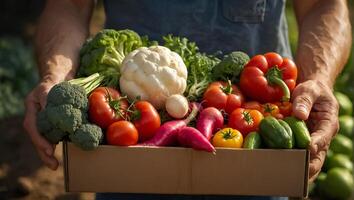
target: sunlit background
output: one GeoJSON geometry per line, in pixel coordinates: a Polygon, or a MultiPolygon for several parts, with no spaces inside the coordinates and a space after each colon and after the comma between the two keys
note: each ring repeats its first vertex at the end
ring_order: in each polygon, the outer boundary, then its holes
{"type": "MultiPolygon", "coordinates": [[[[2,0],[0,3],[0,114],[0,199],[16,198],[17,199],[56,199],[60,200],[75,199],[94,199],[93,194],[87,193],[82,194],[64,193],[64,180],[61,166],[57,171],[53,172],[42,165],[33,148],[28,137],[22,128],[22,124],[24,108],[23,103],[25,96],[35,85],[38,81],[38,78],[32,43],[37,21],[44,4],[44,0],[2,0]]],[[[343,71],[338,78],[335,86],[335,90],[340,91],[348,95],[354,101],[354,55],[353,51],[349,60],[343,71]]],[[[286,12],[289,24],[289,36],[292,50],[295,52],[297,44],[297,37],[298,33],[297,28],[296,21],[290,0],[287,4],[286,12]]],[[[98,1],[92,20],[90,29],[91,35],[97,33],[103,26],[105,17],[104,15],[102,2],[98,1]]],[[[354,22],[353,7],[353,1],[350,1],[351,17],[351,21],[354,22]]],[[[61,148],[59,145],[56,153],[61,161],[61,148]]]]}

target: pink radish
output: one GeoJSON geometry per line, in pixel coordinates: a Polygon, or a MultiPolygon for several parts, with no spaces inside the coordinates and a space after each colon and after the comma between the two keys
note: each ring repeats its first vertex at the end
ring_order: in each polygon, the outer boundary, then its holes
{"type": "Polygon", "coordinates": [[[213,146],[201,132],[196,129],[192,127],[183,127],[178,133],[178,140],[180,144],[181,145],[185,147],[190,147],[197,150],[203,150],[209,152],[215,152],[215,148],[213,146]]]}
{"type": "Polygon", "coordinates": [[[200,104],[193,102],[195,103],[191,103],[191,111],[189,115],[186,119],[182,120],[176,120],[167,122],[160,126],[155,135],[149,140],[139,144],[137,145],[154,146],[168,146],[173,145],[178,142],[177,141],[177,136],[180,129],[188,125],[192,119],[193,120],[195,118],[200,108],[200,104]]]}
{"type": "Polygon", "coordinates": [[[209,140],[210,140],[212,136],[215,131],[222,128],[224,123],[224,119],[222,113],[217,109],[213,107],[209,107],[207,108],[206,108],[201,111],[197,120],[196,128],[209,140]]]}

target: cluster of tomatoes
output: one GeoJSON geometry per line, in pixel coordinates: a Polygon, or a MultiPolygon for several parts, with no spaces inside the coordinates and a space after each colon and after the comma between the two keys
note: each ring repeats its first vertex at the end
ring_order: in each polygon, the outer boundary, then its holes
{"type": "Polygon", "coordinates": [[[116,89],[105,87],[98,87],[89,95],[89,115],[90,121],[98,125],[104,130],[107,144],[123,146],[133,145],[150,139],[155,133],[161,124],[160,116],[156,110],[149,102],[140,100],[129,103],[126,97],[122,97],[116,89]]]}
{"type": "Polygon", "coordinates": [[[244,68],[241,74],[239,83],[240,89],[235,85],[230,82],[215,82],[209,85],[204,94],[203,99],[203,106],[216,108],[225,111],[227,124],[228,129],[223,129],[216,133],[212,141],[214,146],[228,146],[241,147],[243,138],[251,132],[257,131],[260,123],[263,118],[267,116],[272,116],[279,119],[292,115],[292,104],[290,101],[290,92],[295,88],[297,76],[297,69],[295,64],[292,60],[282,57],[275,53],[271,52],[263,55],[258,55],[253,57],[244,68]]]}
{"type": "Polygon", "coordinates": [[[282,102],[264,103],[262,104],[257,101],[246,101],[243,95],[237,87],[238,86],[225,82],[214,82],[209,86],[204,94],[203,101],[204,107],[213,107],[225,111],[224,116],[227,116],[227,121],[226,128],[221,130],[216,133],[212,140],[213,146],[224,147],[234,147],[238,148],[242,147],[243,140],[250,132],[258,131],[259,125],[262,119],[267,116],[272,116],[279,119],[292,115],[292,102],[282,102]]]}

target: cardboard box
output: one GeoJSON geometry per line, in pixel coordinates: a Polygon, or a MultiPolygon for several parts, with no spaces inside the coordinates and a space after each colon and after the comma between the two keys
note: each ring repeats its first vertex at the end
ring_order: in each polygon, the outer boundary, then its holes
{"type": "Polygon", "coordinates": [[[307,197],[309,154],[307,150],[281,150],[263,149],[257,150],[235,149],[217,148],[216,155],[205,152],[193,150],[189,148],[171,147],[120,147],[103,145],[94,151],[84,151],[69,143],[64,143],[64,169],[66,190],[70,192],[103,192],[136,193],[183,194],[233,195],[256,195],[302,197],[307,197]]]}

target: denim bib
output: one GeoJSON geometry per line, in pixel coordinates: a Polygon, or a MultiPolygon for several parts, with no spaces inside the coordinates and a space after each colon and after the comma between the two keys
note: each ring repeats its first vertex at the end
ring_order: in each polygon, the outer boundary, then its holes
{"type": "Polygon", "coordinates": [[[106,28],[123,29],[132,29],[142,35],[148,35],[151,39],[158,40],[164,35],[171,33],[175,35],[183,36],[195,41],[202,51],[209,53],[213,53],[220,50],[224,53],[228,53],[235,50],[240,50],[246,52],[251,56],[271,51],[277,52],[283,56],[287,57],[291,57],[291,52],[288,37],[288,32],[285,11],[285,0],[105,0],[106,22],[106,28]]]}

